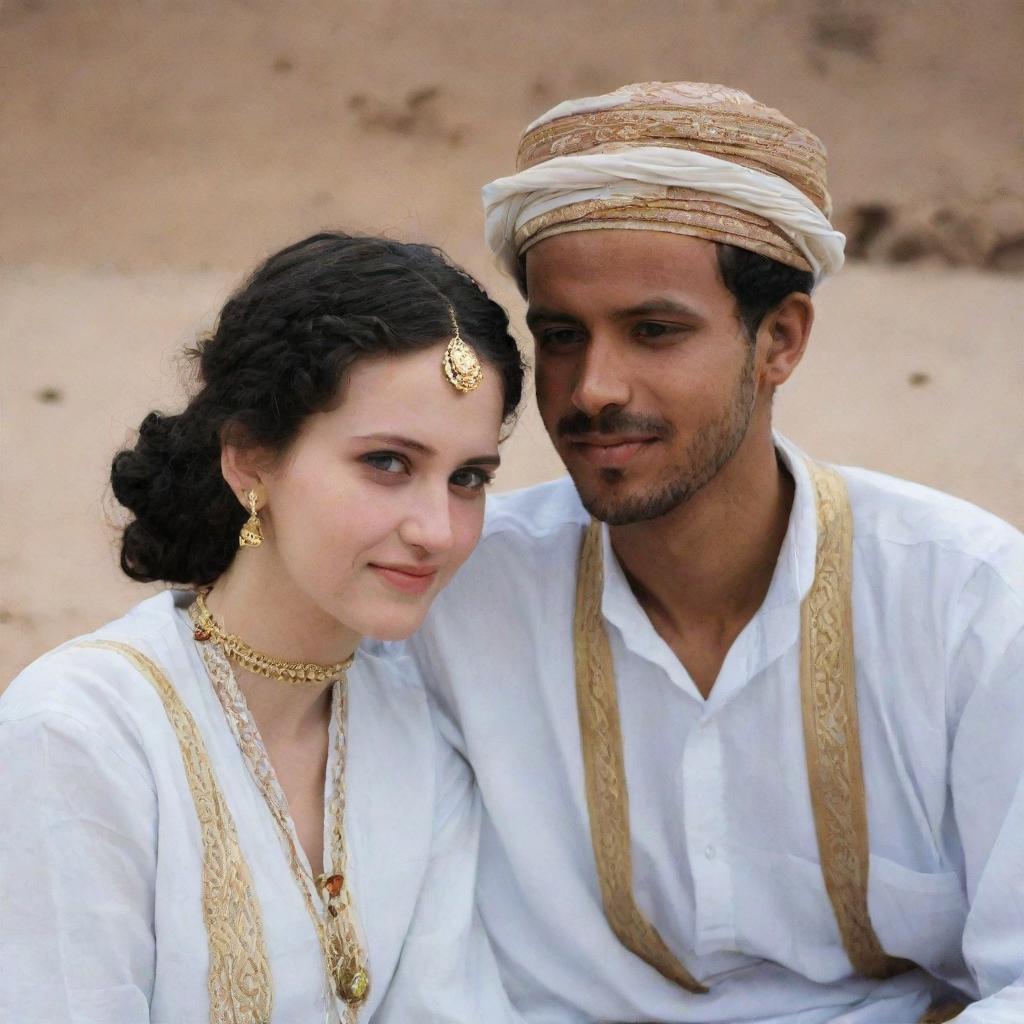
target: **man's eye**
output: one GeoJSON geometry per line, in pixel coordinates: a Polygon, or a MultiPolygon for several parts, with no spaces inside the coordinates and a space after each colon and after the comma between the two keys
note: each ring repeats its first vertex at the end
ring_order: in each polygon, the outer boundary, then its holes
{"type": "Polygon", "coordinates": [[[466,490],[477,491],[482,489],[493,481],[493,474],[479,467],[468,467],[455,471],[450,478],[450,483],[454,486],[466,490]]]}
{"type": "Polygon", "coordinates": [[[406,462],[397,454],[385,452],[374,452],[363,456],[363,461],[374,468],[390,474],[397,474],[407,471],[406,462]]]}
{"type": "Polygon", "coordinates": [[[643,321],[636,324],[634,330],[640,337],[650,339],[663,337],[669,334],[676,333],[682,329],[680,325],[660,322],[643,321]]]}
{"type": "Polygon", "coordinates": [[[537,336],[537,342],[544,349],[566,347],[573,344],[579,340],[581,334],[578,330],[570,328],[548,328],[540,331],[537,336]]]}

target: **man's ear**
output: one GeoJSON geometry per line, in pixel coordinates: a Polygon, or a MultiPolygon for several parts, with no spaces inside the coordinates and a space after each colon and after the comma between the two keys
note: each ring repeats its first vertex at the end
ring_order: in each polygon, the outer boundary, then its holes
{"type": "Polygon", "coordinates": [[[758,346],[764,353],[759,379],[774,389],[786,382],[802,358],[807,347],[814,318],[814,306],[809,296],[800,292],[792,292],[764,317],[758,331],[758,346]]]}

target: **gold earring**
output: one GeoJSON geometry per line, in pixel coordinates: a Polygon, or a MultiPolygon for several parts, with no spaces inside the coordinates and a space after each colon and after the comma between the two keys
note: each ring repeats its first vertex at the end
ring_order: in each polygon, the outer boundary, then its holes
{"type": "Polygon", "coordinates": [[[239,537],[239,547],[259,547],[263,542],[262,526],[257,509],[257,498],[255,490],[247,490],[246,495],[250,513],[248,520],[242,526],[239,537]]]}

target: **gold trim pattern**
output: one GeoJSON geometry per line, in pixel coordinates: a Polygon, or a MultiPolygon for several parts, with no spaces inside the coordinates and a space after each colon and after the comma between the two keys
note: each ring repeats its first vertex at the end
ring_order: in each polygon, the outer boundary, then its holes
{"type": "Polygon", "coordinates": [[[179,743],[185,770],[200,827],[203,854],[202,887],[203,916],[209,939],[208,991],[210,1000],[210,1024],[270,1024],[273,1002],[273,989],[263,930],[261,911],[248,868],[239,845],[235,824],[217,782],[197,724],[165,674],[152,660],[130,645],[110,640],[83,641],[80,646],[115,651],[128,660],[153,687],[160,698],[179,743]]]}
{"type": "Polygon", "coordinates": [[[716,104],[685,105],[657,102],[572,114],[545,122],[522,137],[517,158],[518,172],[555,157],[610,151],[618,148],[648,145],[698,151],[784,178],[806,195],[828,217],[832,209],[826,186],[826,148],[812,133],[794,124],[777,112],[750,101],[754,114],[716,104]]]}
{"type": "MultiPolygon", "coordinates": [[[[848,957],[859,974],[885,979],[914,967],[911,962],[886,955],[871,924],[867,906],[869,852],[865,793],[857,715],[852,628],[852,516],[845,486],[837,471],[808,462],[817,510],[817,544],[814,582],[801,607],[801,702],[811,800],[825,885],[848,957]]],[[[574,625],[574,649],[577,701],[591,837],[606,919],[623,945],[690,992],[706,992],[665,943],[637,906],[633,892],[628,798],[613,660],[601,610],[603,586],[601,524],[592,520],[585,533],[579,558],[574,625]]],[[[960,1012],[954,1004],[933,1007],[921,1024],[954,1019],[936,1014],[960,1012]]]]}
{"type": "Polygon", "coordinates": [[[665,186],[655,195],[622,195],[599,199],[586,200],[554,209],[528,221],[515,232],[513,244],[520,257],[531,247],[544,239],[561,233],[595,229],[644,229],[687,235],[746,248],[789,266],[809,272],[810,265],[794,241],[774,224],[758,215],[736,209],[701,192],[687,188],[665,186]]]}
{"type": "MultiPolygon", "coordinates": [[[[347,878],[347,851],[344,834],[346,740],[347,734],[347,691],[344,678],[336,680],[332,694],[332,715],[335,727],[334,769],[331,798],[326,809],[330,822],[330,871],[320,877],[340,880],[328,888],[314,879],[307,868],[291,819],[286,797],[278,781],[265,746],[239,687],[225,652],[216,644],[198,643],[198,648],[215,692],[223,708],[230,728],[269,810],[284,844],[293,877],[301,892],[320,945],[328,988],[342,1000],[344,1024],[355,1024],[357,1008],[369,995],[370,979],[354,919],[354,910],[347,878]],[[318,911],[315,901],[324,903],[318,911]]],[[[197,621],[197,611],[194,604],[188,609],[193,622],[197,621]]]]}
{"type": "Polygon", "coordinates": [[[801,607],[801,699],[807,769],[820,859],[826,887],[847,955],[858,973],[881,980],[910,969],[913,963],[887,956],[875,934],[868,912],[869,849],[866,805],[856,697],[852,610],[852,517],[844,481],[834,469],[808,462],[816,500],[818,524],[814,582],[801,607]]]}
{"type": "Polygon", "coordinates": [[[696,994],[707,991],[682,964],[636,904],[633,888],[628,798],[613,661],[601,610],[603,578],[600,524],[595,521],[588,527],[583,542],[578,573],[574,627],[574,649],[578,711],[592,843],[605,914],[611,928],[622,944],[673,982],[696,994]]]}

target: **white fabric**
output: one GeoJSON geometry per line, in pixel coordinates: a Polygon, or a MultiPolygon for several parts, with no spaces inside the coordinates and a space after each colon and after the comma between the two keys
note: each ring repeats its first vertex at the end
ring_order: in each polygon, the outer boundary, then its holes
{"type": "MultiPolygon", "coordinates": [[[[118,653],[65,646],[29,666],[6,690],[0,708],[0,1021],[18,1024],[201,1024],[209,1020],[207,936],[202,917],[199,828],[176,737],[153,687],[118,653]]],[[[480,813],[466,764],[436,735],[423,686],[408,665],[361,653],[350,672],[347,832],[351,879],[373,982],[372,994],[359,1019],[376,1023],[505,1021],[509,1010],[471,902],[480,813]]],[[[238,831],[260,904],[274,988],[273,1024],[309,1024],[336,1020],[337,1005],[327,993],[319,944],[269,811],[245,764],[198,654],[185,613],[167,592],[145,602],[98,634],[138,646],[166,671],[197,723],[238,831]]]]}
{"type": "MultiPolygon", "coordinates": [[[[617,676],[629,791],[636,899],[672,949],[711,992],[695,996],[672,984],[618,943],[603,915],[590,838],[576,709],[572,637],[576,560],[587,516],[567,479],[491,500],[484,539],[411,643],[448,719],[445,727],[475,768],[485,810],[478,889],[481,909],[513,1001],[531,1024],[654,1021],[664,1024],[913,1024],[942,985],[918,970],[883,983],[855,976],[843,949],[820,869],[805,766],[798,675],[800,601],[812,582],[817,523],[806,468],[795,448],[777,440],[798,484],[788,530],[764,605],[733,644],[707,701],[639,606],[607,542],[603,603],[617,676]]],[[[982,999],[957,1024],[1021,1024],[1024,1009],[1024,538],[1005,523],[956,499],[875,473],[844,468],[855,520],[853,595],[858,694],[870,833],[870,914],[884,948],[982,999]]]]}
{"type": "Polygon", "coordinates": [[[845,238],[800,190],[782,178],[698,152],[668,147],[648,146],[612,152],[556,157],[508,177],[499,178],[482,189],[485,218],[485,239],[503,269],[513,274],[518,256],[514,244],[515,231],[537,216],[574,203],[624,194],[642,194],[645,185],[653,196],[664,186],[686,187],[709,193],[732,207],[762,216],[786,233],[805,256],[817,280],[838,272],[843,263],[845,238]]]}

